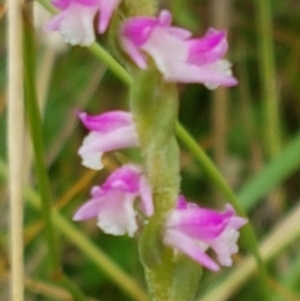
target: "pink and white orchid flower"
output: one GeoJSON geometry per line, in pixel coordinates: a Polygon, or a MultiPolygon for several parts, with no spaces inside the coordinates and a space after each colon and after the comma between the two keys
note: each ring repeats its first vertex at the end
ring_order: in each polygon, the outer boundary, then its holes
{"type": "Polygon", "coordinates": [[[219,271],[219,265],[210,256],[205,253],[208,248],[212,248],[216,254],[219,262],[223,266],[231,266],[232,262],[231,255],[237,253],[238,249],[237,242],[239,235],[238,229],[242,227],[248,221],[245,219],[236,215],[235,211],[231,205],[227,204],[225,212],[219,212],[212,210],[202,208],[195,204],[187,203],[181,195],[178,201],[177,208],[172,210],[168,215],[166,225],[164,236],[164,243],[172,248],[185,254],[203,266],[213,271],[219,271]]]}
{"type": "Polygon", "coordinates": [[[151,188],[141,170],[138,166],[128,164],[118,169],[110,175],[106,181],[100,186],[93,187],[91,191],[91,199],[81,206],[73,217],[73,220],[80,221],[96,217],[98,218],[98,225],[105,233],[115,235],[121,235],[128,234],[131,238],[135,234],[138,228],[138,211],[135,207],[135,200],[139,197],[139,203],[137,207],[144,216],[151,216],[153,213],[153,208],[151,188]]]}
{"type": "Polygon", "coordinates": [[[111,111],[99,115],[91,116],[84,112],[80,112],[78,116],[83,124],[90,132],[84,140],[82,145],[79,149],[78,153],[82,158],[82,164],[87,167],[92,169],[99,170],[103,168],[101,158],[104,152],[106,152],[124,148],[138,146],[138,138],[135,130],[135,126],[130,113],[121,111],[111,111]]]}
{"type": "Polygon", "coordinates": [[[144,17],[138,17],[132,18],[125,22],[121,30],[121,45],[125,51],[139,68],[143,69],[147,69],[147,60],[145,53],[151,56],[165,80],[171,82],[194,83],[202,83],[212,89],[221,86],[233,86],[237,84],[237,80],[232,76],[231,65],[227,60],[222,59],[228,48],[225,31],[220,31],[210,28],[202,38],[191,38],[191,32],[178,27],[171,26],[172,17],[170,11],[162,10],[158,18],[144,17]]]}
{"type": "Polygon", "coordinates": [[[61,34],[66,42],[72,45],[76,45],[87,46],[91,44],[95,41],[94,20],[97,14],[98,14],[96,29],[98,33],[102,34],[106,31],[113,13],[122,0],[52,0],[52,4],[61,11],[50,21],[46,28],[49,31],[54,31],[58,30],[61,34]]]}

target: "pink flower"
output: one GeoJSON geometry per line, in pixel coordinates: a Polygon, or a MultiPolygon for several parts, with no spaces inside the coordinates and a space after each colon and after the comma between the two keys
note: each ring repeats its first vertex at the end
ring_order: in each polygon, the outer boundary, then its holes
{"type": "Polygon", "coordinates": [[[78,153],[82,158],[82,164],[89,168],[98,170],[102,169],[103,165],[101,161],[101,158],[104,152],[106,152],[124,148],[138,146],[138,140],[131,114],[127,112],[119,111],[111,111],[95,116],[91,116],[84,112],[79,113],[78,116],[83,124],[90,132],[84,140],[82,145],[79,149],[78,153]]]}
{"type": "Polygon", "coordinates": [[[163,9],[158,18],[142,17],[130,18],[124,25],[121,30],[121,44],[123,48],[140,69],[145,69],[147,65],[146,53],[151,56],[166,81],[174,82],[193,83],[202,83],[210,88],[215,88],[219,86],[233,86],[237,84],[237,80],[232,76],[231,65],[227,60],[222,59],[228,48],[225,31],[219,31],[215,29],[209,29],[203,38],[191,38],[191,32],[178,27],[171,26],[172,17],[169,11],[163,9]]]}
{"type": "Polygon", "coordinates": [[[245,219],[236,215],[234,210],[231,205],[227,204],[225,212],[218,212],[213,210],[201,208],[195,204],[189,203],[181,196],[178,201],[177,208],[172,210],[168,215],[166,225],[164,236],[164,243],[169,246],[185,254],[190,257],[201,265],[213,271],[219,271],[219,265],[208,255],[204,252],[209,248],[212,248],[216,254],[220,265],[225,266],[231,266],[232,262],[231,255],[237,253],[238,249],[237,242],[239,235],[238,229],[242,227],[248,221],[245,219]]]}
{"type": "Polygon", "coordinates": [[[96,15],[98,16],[96,27],[97,32],[101,34],[105,32],[114,11],[118,6],[122,0],[52,0],[52,4],[60,10],[61,10],[49,23],[46,28],[46,30],[51,31],[59,30],[65,41],[73,45],[87,46],[95,41],[94,22],[96,15]]]}
{"type": "Polygon", "coordinates": [[[125,165],[111,174],[102,186],[96,186],[91,189],[91,199],[81,206],[73,217],[73,220],[80,221],[96,217],[98,218],[98,226],[106,233],[116,235],[123,235],[127,233],[131,238],[135,234],[138,228],[138,210],[145,216],[151,216],[153,213],[153,207],[151,189],[140,168],[134,165],[125,165]],[[139,203],[135,207],[135,200],[139,197],[139,203]]]}

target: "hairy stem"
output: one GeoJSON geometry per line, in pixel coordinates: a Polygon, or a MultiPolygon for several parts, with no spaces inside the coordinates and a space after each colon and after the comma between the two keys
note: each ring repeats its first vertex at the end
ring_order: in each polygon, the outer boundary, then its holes
{"type": "Polygon", "coordinates": [[[143,71],[138,71],[134,77],[134,84],[131,90],[131,109],[136,125],[139,138],[140,147],[143,155],[145,171],[153,191],[153,198],[155,209],[155,213],[143,231],[140,241],[140,256],[145,268],[146,277],[149,289],[152,299],[161,301],[170,300],[170,289],[172,281],[172,272],[173,256],[172,251],[162,245],[162,234],[165,215],[169,210],[175,207],[176,201],[178,196],[180,179],[179,176],[179,149],[175,137],[175,127],[178,109],[178,100],[176,85],[164,83],[159,73],[153,66],[147,70],[143,71]]]}

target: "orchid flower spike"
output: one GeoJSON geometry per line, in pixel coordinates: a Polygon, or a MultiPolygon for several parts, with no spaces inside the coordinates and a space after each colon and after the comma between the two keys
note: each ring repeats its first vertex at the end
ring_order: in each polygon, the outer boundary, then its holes
{"type": "Polygon", "coordinates": [[[219,31],[212,28],[207,31],[203,38],[191,38],[191,32],[178,27],[171,26],[172,17],[170,12],[166,10],[162,10],[158,18],[144,17],[137,17],[127,20],[121,29],[121,45],[125,51],[139,68],[143,69],[147,69],[147,60],[145,53],[151,56],[165,80],[171,82],[194,83],[201,83],[209,88],[213,89],[219,86],[233,86],[237,84],[237,80],[232,76],[231,65],[227,60],[222,59],[228,48],[225,31],[219,31]]]}
{"type": "Polygon", "coordinates": [[[91,191],[91,199],[89,200],[80,207],[73,217],[73,220],[78,221],[86,220],[94,217],[98,217],[98,227],[108,234],[117,235],[123,235],[127,233],[132,238],[138,229],[138,212],[140,211],[146,218],[153,214],[152,192],[150,187],[140,167],[128,164],[118,169],[110,175],[103,185],[93,187],[91,191]],[[138,206],[135,206],[135,200],[139,198],[138,206]]]}
{"type": "Polygon", "coordinates": [[[130,113],[121,111],[112,111],[94,116],[89,115],[84,112],[80,112],[78,116],[83,124],[90,132],[84,140],[82,146],[79,148],[78,153],[82,158],[82,164],[87,167],[92,169],[99,170],[103,168],[101,158],[104,152],[106,152],[124,148],[138,146],[138,138],[135,130],[135,126],[130,113]]]}
{"type": "Polygon", "coordinates": [[[106,31],[113,13],[122,0],[52,0],[53,5],[61,11],[50,21],[46,27],[46,30],[51,31],[59,30],[61,34],[66,42],[72,45],[76,45],[87,46],[91,44],[95,41],[94,20],[97,14],[98,18],[96,26],[97,33],[102,34],[106,31]]]}
{"type": "Polygon", "coordinates": [[[213,271],[217,271],[220,269],[218,264],[210,256],[205,253],[208,248],[212,248],[216,255],[221,266],[231,266],[232,262],[231,255],[237,253],[238,249],[237,242],[239,235],[238,229],[248,222],[245,218],[237,216],[232,206],[227,204],[224,212],[219,212],[212,210],[202,208],[195,204],[187,203],[183,196],[180,196],[177,204],[177,208],[172,210],[169,214],[167,218],[164,236],[164,243],[178,251],[187,255],[201,265],[213,271]]]}

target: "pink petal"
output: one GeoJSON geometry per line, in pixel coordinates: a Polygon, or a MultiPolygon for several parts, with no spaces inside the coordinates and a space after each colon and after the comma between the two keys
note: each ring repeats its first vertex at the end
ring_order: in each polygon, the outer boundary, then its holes
{"type": "Polygon", "coordinates": [[[117,129],[124,126],[133,125],[132,115],[130,113],[122,111],[109,111],[109,112],[98,114],[100,115],[90,115],[84,112],[80,112],[79,111],[78,116],[83,124],[86,128],[92,131],[96,131],[104,133],[117,129]]]}
{"type": "Polygon", "coordinates": [[[162,26],[164,26],[169,27],[172,21],[172,14],[167,10],[165,9],[161,11],[158,17],[159,24],[162,26]]]}
{"type": "Polygon", "coordinates": [[[164,239],[165,244],[178,250],[185,254],[197,262],[201,265],[213,271],[219,271],[219,267],[203,250],[200,245],[197,244],[194,240],[187,236],[175,230],[166,229],[164,239]]]}
{"type": "Polygon", "coordinates": [[[70,5],[75,4],[76,4],[84,6],[97,6],[99,0],[53,0],[51,1],[52,5],[61,10],[66,10],[70,5]]]}
{"type": "Polygon", "coordinates": [[[121,44],[126,53],[128,54],[133,61],[139,68],[144,70],[145,69],[147,68],[147,64],[145,56],[143,54],[135,44],[130,40],[125,38],[121,38],[121,44]]]}
{"type": "Polygon", "coordinates": [[[58,14],[52,18],[46,26],[45,29],[45,31],[49,32],[59,30],[61,22],[62,22],[64,16],[63,13],[59,13],[61,14],[58,14]]]}
{"type": "Polygon", "coordinates": [[[166,80],[170,82],[195,83],[200,83],[204,84],[210,88],[213,89],[219,86],[235,86],[238,82],[232,75],[227,73],[227,71],[221,73],[212,66],[207,66],[200,67],[202,66],[193,65],[185,63],[179,63],[177,64],[169,65],[168,68],[164,68],[163,73],[166,80]]]}
{"type": "Polygon", "coordinates": [[[84,142],[80,152],[79,153],[87,151],[89,152],[94,151],[98,151],[105,152],[134,146],[138,145],[135,131],[132,127],[128,126],[128,127],[121,128],[105,134],[101,134],[97,132],[92,132],[86,137],[90,138],[84,142]]]}
{"type": "Polygon", "coordinates": [[[213,210],[201,208],[195,204],[189,203],[183,203],[184,207],[179,204],[186,200],[182,197],[180,197],[176,208],[169,213],[166,226],[171,229],[175,229],[193,238],[209,244],[213,241],[218,239],[223,233],[225,231],[232,229],[236,230],[243,226],[247,221],[246,219],[235,215],[235,209],[227,203],[225,212],[220,212],[213,210]],[[178,209],[178,203],[180,206],[178,209]]]}
{"type": "Polygon", "coordinates": [[[185,29],[183,29],[179,27],[171,27],[166,30],[172,35],[175,36],[181,40],[185,40],[191,37],[192,35],[193,34],[189,31],[185,29]]]}
{"type": "MultiPolygon", "coordinates": [[[[83,6],[90,7],[99,7],[99,5],[101,2],[101,0],[73,0],[73,3],[75,3],[79,4],[83,6]]],[[[72,0],[71,1],[72,3],[72,0]]]]}
{"type": "Polygon", "coordinates": [[[226,38],[226,31],[218,31],[214,29],[209,29],[206,34],[203,38],[195,39],[191,39],[186,42],[189,50],[189,55],[188,62],[192,64],[202,65],[212,63],[220,59],[224,56],[228,49],[228,44],[226,38]]]}
{"type": "Polygon", "coordinates": [[[120,4],[121,0],[102,0],[101,2],[99,15],[98,22],[98,32],[101,34],[105,32],[108,26],[111,19],[112,15],[114,11],[118,6],[120,4]]]}
{"type": "Polygon", "coordinates": [[[94,199],[88,201],[81,206],[76,212],[73,217],[74,222],[75,221],[79,221],[86,220],[92,218],[97,217],[102,205],[103,200],[104,202],[103,198],[101,199],[94,200],[94,199]]]}
{"type": "Polygon", "coordinates": [[[187,209],[187,202],[185,198],[183,197],[185,196],[180,195],[178,198],[176,206],[177,211],[178,210],[182,210],[187,209]]]}
{"type": "Polygon", "coordinates": [[[182,40],[174,35],[170,34],[167,29],[162,27],[157,27],[152,33],[151,38],[140,48],[149,54],[154,60],[157,67],[166,79],[166,74],[172,72],[169,70],[175,69],[178,64],[183,63],[187,60],[188,56],[188,50],[182,40]],[[162,45],[161,41],[165,41],[162,45]]]}
{"type": "Polygon", "coordinates": [[[146,177],[142,175],[140,179],[140,190],[139,192],[141,200],[141,206],[140,206],[143,213],[147,216],[152,216],[154,212],[154,209],[152,195],[152,190],[150,185],[146,177]]]}
{"type": "Polygon", "coordinates": [[[140,178],[141,180],[142,174],[141,170],[138,166],[130,164],[126,164],[116,170],[110,175],[102,186],[102,190],[104,191],[109,190],[112,188],[121,190],[129,193],[133,193],[135,194],[139,192],[140,178]]]}
{"type": "Polygon", "coordinates": [[[61,10],[65,10],[72,2],[72,0],[52,0],[51,2],[53,6],[61,10]]]}
{"type": "Polygon", "coordinates": [[[232,260],[231,256],[238,251],[237,241],[239,236],[239,228],[243,226],[247,221],[245,218],[237,216],[234,209],[231,205],[227,204],[224,212],[220,212],[202,208],[194,204],[186,202],[183,196],[179,196],[176,209],[171,210],[167,217],[164,241],[168,245],[173,247],[184,253],[208,268],[215,269],[211,264],[215,264],[209,256],[203,258],[203,254],[207,248],[212,248],[215,252],[221,265],[226,266],[232,266],[232,260]]]}
{"type": "Polygon", "coordinates": [[[145,17],[135,17],[137,18],[132,18],[126,21],[124,25],[121,29],[121,35],[126,39],[131,41],[135,46],[139,47],[143,45],[149,38],[152,32],[155,28],[157,26],[158,22],[155,18],[145,17]]]}
{"type": "Polygon", "coordinates": [[[98,185],[94,186],[91,189],[91,194],[92,198],[103,198],[101,197],[105,196],[105,192],[103,190],[101,186],[96,186],[98,185]]]}

